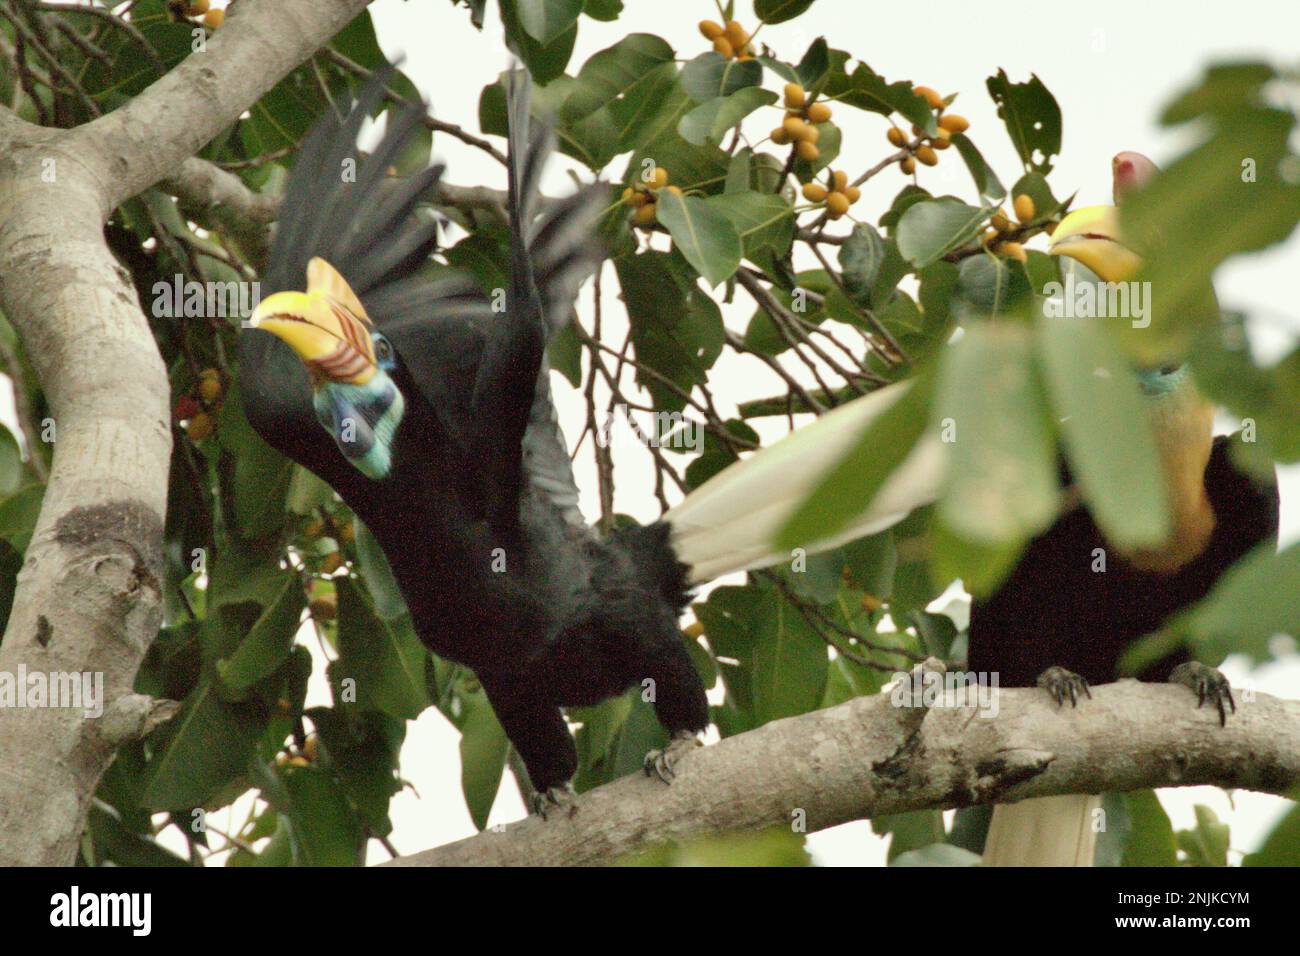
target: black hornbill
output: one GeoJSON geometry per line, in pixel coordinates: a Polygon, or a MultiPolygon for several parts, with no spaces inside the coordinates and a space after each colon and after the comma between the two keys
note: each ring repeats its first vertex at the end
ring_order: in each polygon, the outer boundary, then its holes
{"type": "MultiPolygon", "coordinates": [[[[980,674],[998,673],[1001,687],[1043,687],[1061,704],[1086,698],[1088,685],[1117,680],[1119,660],[1133,642],[1157,631],[1176,612],[1204,597],[1223,573],[1255,546],[1277,540],[1279,501],[1276,483],[1261,484],[1236,468],[1231,459],[1232,436],[1212,437],[1213,407],[1196,393],[1186,366],[1170,365],[1137,372],[1164,475],[1173,534],[1162,549],[1125,554],[1113,551],[1087,509],[1077,504],[1027,547],[1018,564],[993,596],[973,602],[969,631],[968,669],[980,674]],[[1104,571],[1096,561],[1105,553],[1104,571]]],[[[984,859],[990,865],[1091,865],[1095,839],[1093,813],[1100,804],[1098,796],[1066,795],[997,806],[987,835],[984,859]]],[[[1089,207],[1067,216],[1052,235],[1051,252],[1080,260],[1105,282],[1125,282],[1140,265],[1140,258],[1122,242],[1114,207],[1089,207]]],[[[1178,652],[1163,658],[1138,675],[1142,680],[1183,682],[1216,706],[1221,722],[1235,706],[1227,680],[1217,671],[1178,652]]],[[[1140,153],[1117,154],[1113,163],[1115,202],[1155,173],[1154,164],[1140,153]]]]}
{"type": "MultiPolygon", "coordinates": [[[[373,153],[352,167],[359,127],[378,104],[389,69],[367,85],[345,120],[326,119],[306,139],[289,178],[258,307],[241,336],[241,386],[248,419],[267,442],[329,483],[373,533],[389,560],[422,642],[434,652],[472,668],[528,770],[540,809],[563,798],[578,761],[560,706],[594,704],[650,679],[657,716],[675,738],[691,739],[709,723],[705,691],[683,643],[677,620],[687,601],[686,569],[673,557],[664,525],[628,528],[601,539],[583,523],[569,460],[551,401],[544,349],[549,337],[569,320],[578,287],[601,260],[592,229],[606,191],[590,187],[539,211],[537,183],[552,143],[549,129],[530,123],[527,75],[513,72],[508,93],[510,281],[502,296],[486,297],[471,278],[429,279],[419,269],[436,247],[438,224],[415,214],[416,202],[439,182],[440,166],[399,181],[387,176],[389,166],[422,117],[418,110],[389,110],[386,133],[373,153]]],[[[658,754],[658,769],[670,772],[669,755],[658,754]]]]}

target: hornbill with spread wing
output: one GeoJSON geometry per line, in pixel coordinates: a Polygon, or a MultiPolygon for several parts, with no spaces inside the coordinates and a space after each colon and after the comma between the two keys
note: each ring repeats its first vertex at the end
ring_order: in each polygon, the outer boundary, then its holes
{"type": "MultiPolygon", "coordinates": [[[[603,539],[584,523],[564,439],[553,408],[544,348],[570,318],[578,287],[601,261],[592,226],[608,191],[595,185],[539,209],[538,180],[551,147],[551,130],[530,120],[527,74],[513,72],[508,85],[508,213],[511,236],[509,285],[490,297],[470,278],[431,279],[420,269],[437,246],[437,222],[417,214],[417,203],[439,182],[440,166],[399,181],[387,175],[390,164],[422,118],[419,110],[389,110],[385,134],[373,153],[357,162],[357,132],[382,95],[387,70],[364,88],[345,120],[325,119],[306,139],[288,181],[259,304],[241,335],[241,390],[248,419],[267,442],[326,481],[366,524],[386,554],[422,642],[437,654],[473,669],[537,790],[537,810],[562,800],[578,760],[560,707],[594,704],[637,684],[653,690],[654,708],[674,742],[647,763],[667,779],[674,756],[708,725],[708,703],[677,624],[692,583],[769,561],[771,534],[810,485],[804,455],[776,510],[750,507],[772,501],[769,471],[782,455],[734,472],[682,505],[674,522],[619,529],[603,539]]],[[[851,427],[840,442],[818,442],[817,454],[828,463],[853,435],[851,427]]]]}

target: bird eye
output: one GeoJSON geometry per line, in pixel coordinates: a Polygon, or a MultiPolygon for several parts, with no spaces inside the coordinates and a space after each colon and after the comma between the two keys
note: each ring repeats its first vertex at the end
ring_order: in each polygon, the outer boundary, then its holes
{"type": "Polygon", "coordinates": [[[376,358],[383,361],[389,361],[392,357],[392,349],[390,344],[387,339],[381,336],[377,336],[374,343],[376,358]]]}

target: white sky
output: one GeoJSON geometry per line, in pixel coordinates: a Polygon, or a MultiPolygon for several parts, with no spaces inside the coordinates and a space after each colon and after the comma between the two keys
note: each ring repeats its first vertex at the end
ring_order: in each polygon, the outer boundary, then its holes
{"type": "MultiPolygon", "coordinates": [[[[1064,118],[1063,150],[1051,179],[1058,196],[1079,190],[1078,206],[1110,201],[1110,156],[1134,148],[1161,162],[1178,154],[1186,143],[1153,123],[1162,105],[1213,59],[1262,56],[1294,65],[1300,28],[1300,4],[1292,0],[1256,0],[1248,5],[1211,2],[1156,3],[1110,0],[1064,6],[1017,0],[1001,0],[994,15],[968,2],[933,0],[926,4],[867,4],[859,0],[818,0],[807,15],[792,23],[764,28],[760,38],[787,60],[797,60],[817,35],[861,58],[889,80],[909,79],[961,97],[953,108],[972,120],[971,135],[1007,186],[1015,180],[1018,162],[984,88],[984,79],[1002,66],[1016,82],[1036,71],[1060,103],[1064,118]]],[[[509,63],[493,2],[484,32],[473,31],[466,10],[443,0],[379,0],[371,7],[382,47],[389,56],[406,53],[403,69],[426,95],[436,115],[477,133],[477,95],[509,63]]],[[[394,843],[404,854],[474,834],[460,790],[459,736],[433,707],[408,728],[401,773],[415,785],[393,799],[394,843]]],[[[1300,271],[1300,237],[1284,246],[1223,268],[1215,279],[1222,303],[1260,317],[1253,334],[1256,346],[1276,355],[1300,333],[1294,278],[1300,271]]],[[[634,31],[658,33],[687,59],[709,48],[695,28],[700,18],[718,18],[712,2],[626,0],[626,11],[615,24],[583,19],[570,73],[590,55],[634,31]]],[[[1241,792],[1234,804],[1216,787],[1161,792],[1177,829],[1193,825],[1192,804],[1205,802],[1233,826],[1233,850],[1252,850],[1287,804],[1278,799],[1241,792]]],[[[808,842],[816,860],[825,865],[882,863],[885,843],[858,822],[813,835],[808,842]]],[[[884,155],[885,118],[840,108],[844,147],[837,163],[853,177],[884,155]]],[[[720,361],[711,378],[726,414],[735,400],[782,392],[781,382],[755,361],[731,356],[720,361]]],[[[449,164],[448,179],[456,184],[505,186],[502,166],[448,136],[437,136],[434,153],[449,164]]],[[[646,521],[657,515],[646,461],[636,462],[638,452],[620,448],[625,464],[619,474],[617,508],[646,521]]],[[[1300,655],[1252,672],[1231,660],[1226,668],[1236,687],[1251,687],[1293,698],[1300,696],[1300,655]]],[[[922,186],[973,200],[969,176],[953,150],[935,170],[922,169],[922,186]]],[[[1283,470],[1283,540],[1300,538],[1300,468],[1283,470]]],[[[904,182],[892,169],[868,183],[857,210],[874,219],[904,182]]],[[[582,398],[556,377],[557,399],[571,442],[582,427],[582,398]]],[[[525,811],[508,771],[490,822],[511,822],[525,811]]],[[[594,472],[585,454],[577,471],[589,516],[596,513],[594,472]]],[[[544,183],[549,192],[562,193],[569,187],[567,158],[555,160],[544,183]]],[[[730,328],[742,331],[752,310],[739,292],[740,305],[723,310],[730,328]]],[[[320,659],[309,701],[328,700],[320,659]]],[[[753,27],[751,2],[738,0],[738,20],[753,27]]],[[[372,844],[372,862],[388,856],[372,844]]],[[[0,408],[0,417],[11,421],[12,409],[0,408]]]]}

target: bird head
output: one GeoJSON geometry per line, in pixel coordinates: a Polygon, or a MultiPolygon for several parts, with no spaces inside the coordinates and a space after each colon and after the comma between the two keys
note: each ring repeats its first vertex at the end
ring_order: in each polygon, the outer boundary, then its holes
{"type": "Polygon", "coordinates": [[[249,319],[249,326],[271,333],[286,343],[306,366],[312,383],[314,408],[321,425],[331,434],[344,457],[368,477],[378,480],[387,476],[393,463],[396,432],[404,412],[403,396],[390,375],[396,368],[396,356],[387,339],[374,327],[354,291],[336,270],[323,259],[313,258],[307,266],[307,290],[278,292],[261,301],[249,319]]]}
{"type": "MultiPolygon", "coordinates": [[[[1097,205],[1079,209],[1065,216],[1052,234],[1048,249],[1050,254],[1071,258],[1083,264],[1104,282],[1117,283],[1131,279],[1143,265],[1143,257],[1127,242],[1121,227],[1118,206],[1097,205]]],[[[1143,186],[1158,169],[1150,159],[1138,152],[1126,151],[1118,154],[1112,159],[1113,196],[1117,205],[1129,194],[1143,186]]],[[[1139,385],[1148,396],[1163,396],[1176,390],[1189,378],[1186,368],[1177,362],[1136,369],[1139,385]]]]}

